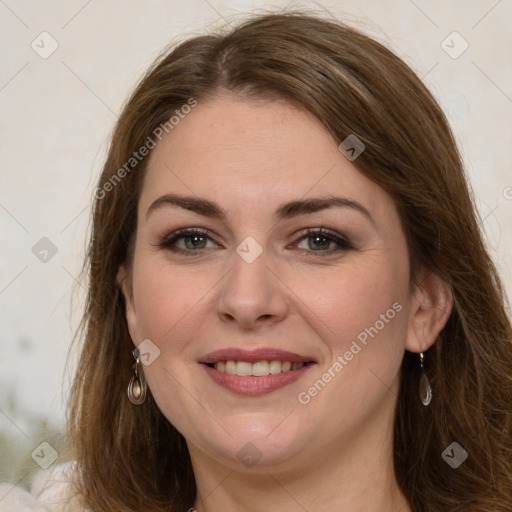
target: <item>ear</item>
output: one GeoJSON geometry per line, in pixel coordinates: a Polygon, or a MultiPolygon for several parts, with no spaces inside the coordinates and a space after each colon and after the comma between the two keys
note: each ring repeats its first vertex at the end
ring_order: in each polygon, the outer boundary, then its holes
{"type": "Polygon", "coordinates": [[[125,306],[125,313],[128,329],[133,342],[137,339],[137,318],[134,304],[132,284],[130,282],[130,277],[127,271],[125,264],[123,264],[119,267],[116,279],[117,283],[120,288],[124,298],[125,306]]]}
{"type": "Polygon", "coordinates": [[[425,270],[420,275],[420,281],[413,293],[405,348],[409,351],[415,353],[424,352],[430,348],[435,342],[439,334],[446,324],[450,315],[453,304],[453,299],[450,285],[440,277],[432,272],[425,270]]]}

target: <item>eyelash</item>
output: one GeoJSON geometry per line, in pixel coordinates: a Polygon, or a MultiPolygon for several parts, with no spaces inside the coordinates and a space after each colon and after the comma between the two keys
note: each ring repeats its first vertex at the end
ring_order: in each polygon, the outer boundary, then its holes
{"type": "MultiPolygon", "coordinates": [[[[325,228],[307,228],[301,232],[298,242],[313,236],[320,236],[337,244],[340,248],[333,250],[316,250],[299,249],[305,251],[307,256],[323,256],[353,249],[353,247],[349,240],[344,236],[325,228]]],[[[194,256],[206,249],[180,249],[175,246],[176,242],[183,238],[198,235],[205,237],[213,241],[209,235],[208,231],[201,228],[188,228],[178,230],[164,237],[158,242],[157,246],[161,248],[170,250],[175,253],[190,256],[194,256]]]]}

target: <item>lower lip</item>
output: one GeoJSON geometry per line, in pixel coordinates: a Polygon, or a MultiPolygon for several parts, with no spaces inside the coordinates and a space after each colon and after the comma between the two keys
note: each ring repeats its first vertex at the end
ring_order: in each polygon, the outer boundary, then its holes
{"type": "Polygon", "coordinates": [[[233,375],[219,371],[207,365],[203,364],[202,366],[213,381],[232,392],[242,395],[249,396],[260,396],[277,390],[300,379],[313,365],[309,364],[297,370],[293,370],[276,374],[271,374],[267,376],[243,376],[233,375]]]}

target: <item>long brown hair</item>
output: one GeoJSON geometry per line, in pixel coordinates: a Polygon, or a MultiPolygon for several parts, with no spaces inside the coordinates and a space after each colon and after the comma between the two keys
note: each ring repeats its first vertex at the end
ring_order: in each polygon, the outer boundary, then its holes
{"type": "Polygon", "coordinates": [[[474,512],[510,512],[512,508],[512,331],[499,278],[485,248],[461,161],[446,119],[435,100],[411,69],[385,47],[350,27],[337,22],[297,12],[257,16],[225,32],[194,37],[162,55],[142,79],[125,106],[117,124],[95,198],[92,232],[86,265],[89,275],[88,299],[82,325],[85,339],[70,402],[69,437],[78,466],[77,483],[85,501],[94,511],[185,510],[193,505],[196,490],[193,472],[185,440],[160,412],[150,394],[143,406],[133,407],[125,393],[131,374],[133,345],[126,324],[123,299],[115,279],[119,266],[129,258],[130,245],[136,229],[136,208],[147,158],[128,168],[126,163],[173,114],[192,99],[200,102],[222,91],[257,98],[284,98],[312,112],[339,143],[353,133],[367,146],[354,165],[393,197],[407,238],[414,285],[417,269],[426,268],[443,277],[451,286],[454,304],[451,316],[432,349],[426,355],[426,369],[435,394],[428,409],[421,404],[418,395],[419,370],[416,357],[405,352],[395,422],[394,463],[397,480],[414,512],[435,512],[467,510],[474,512]],[[468,452],[468,459],[456,469],[449,467],[441,454],[454,440],[468,452]]]}

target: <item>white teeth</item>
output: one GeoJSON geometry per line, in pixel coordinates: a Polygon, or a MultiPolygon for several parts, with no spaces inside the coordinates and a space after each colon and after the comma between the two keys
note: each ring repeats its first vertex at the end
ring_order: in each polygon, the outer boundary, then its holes
{"type": "Polygon", "coordinates": [[[232,375],[236,375],[237,373],[237,364],[236,362],[231,360],[232,361],[227,361],[225,364],[225,372],[232,375]]]}
{"type": "Polygon", "coordinates": [[[272,374],[282,373],[281,372],[282,368],[282,364],[281,361],[277,360],[273,360],[271,361],[270,362],[269,369],[269,373],[272,374]]]}
{"type": "Polygon", "coordinates": [[[269,365],[268,361],[264,360],[264,361],[257,362],[252,364],[252,375],[257,376],[264,376],[269,375],[269,365]]]}
{"type": "Polygon", "coordinates": [[[242,376],[248,376],[252,374],[252,364],[248,362],[237,362],[237,367],[236,374],[242,376]]]}
{"type": "Polygon", "coordinates": [[[214,364],[214,368],[219,371],[232,375],[247,376],[266,376],[299,369],[303,367],[305,363],[293,363],[289,361],[272,360],[270,361],[264,360],[253,363],[242,361],[227,360],[229,361],[220,361],[214,364]]]}

